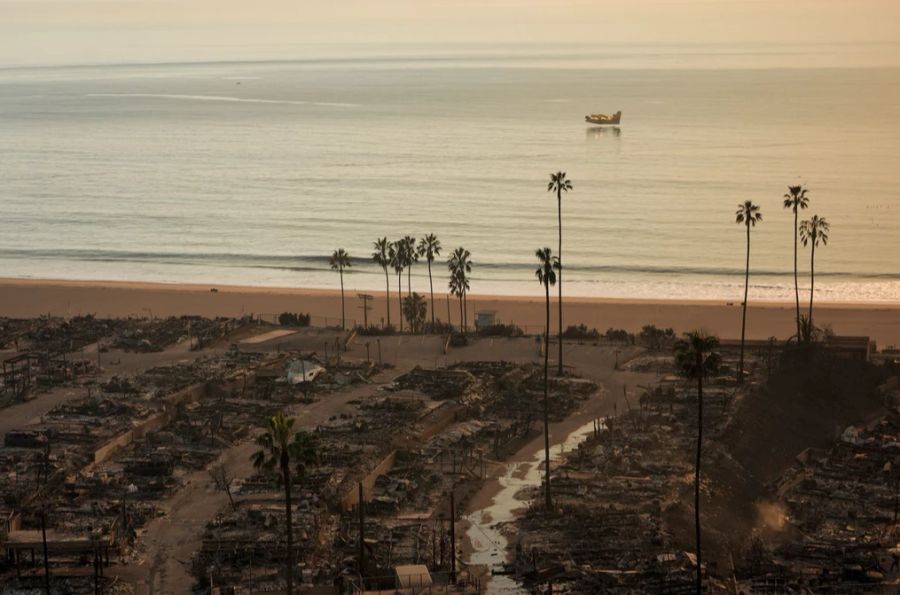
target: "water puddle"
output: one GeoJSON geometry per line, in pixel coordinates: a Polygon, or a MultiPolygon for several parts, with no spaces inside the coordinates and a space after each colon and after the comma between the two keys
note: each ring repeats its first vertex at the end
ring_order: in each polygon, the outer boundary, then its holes
{"type": "MultiPolygon", "coordinates": [[[[508,559],[507,550],[510,542],[500,529],[503,524],[514,520],[531,502],[524,500],[520,500],[515,497],[521,489],[542,486],[542,465],[544,457],[544,450],[541,446],[526,462],[509,463],[503,476],[499,478],[500,490],[487,507],[475,511],[465,516],[470,525],[466,535],[471,542],[473,550],[468,561],[472,565],[484,565],[490,569],[499,570],[508,559]]],[[[551,445],[551,461],[557,461],[562,454],[575,448],[595,429],[593,420],[570,433],[564,442],[551,445]]],[[[512,576],[502,575],[489,576],[487,584],[487,594],[524,594],[529,593],[518,585],[512,576]]]]}

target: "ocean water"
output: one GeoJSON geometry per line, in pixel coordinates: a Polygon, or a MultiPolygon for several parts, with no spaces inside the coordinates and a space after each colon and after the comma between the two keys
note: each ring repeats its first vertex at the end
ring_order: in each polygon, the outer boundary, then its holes
{"type": "MultiPolygon", "coordinates": [[[[342,246],[356,259],[345,283],[352,289],[383,289],[384,277],[368,260],[374,238],[437,233],[447,252],[460,244],[473,252],[473,293],[540,295],[534,275],[536,247],[556,246],[556,199],[546,191],[549,171],[565,170],[575,187],[562,199],[566,293],[587,296],[741,300],[746,236],[733,217],[738,203],[749,198],[762,206],[763,222],[752,232],[751,297],[759,300],[792,300],[792,218],[780,203],[788,184],[808,185],[811,210],[831,222],[830,243],[817,251],[817,300],[900,303],[900,68],[891,65],[868,68],[865,60],[830,60],[827,56],[857,56],[850,48],[752,48],[537,48],[242,62],[24,68],[0,68],[0,277],[160,281],[335,288],[339,280],[326,264],[331,250],[342,246]],[[585,113],[624,111],[618,130],[585,126],[585,113]]],[[[425,265],[413,267],[413,289],[427,290],[425,265]]],[[[808,286],[809,250],[800,249],[801,285],[808,286]]],[[[435,265],[436,290],[446,288],[445,266],[435,265]]]]}

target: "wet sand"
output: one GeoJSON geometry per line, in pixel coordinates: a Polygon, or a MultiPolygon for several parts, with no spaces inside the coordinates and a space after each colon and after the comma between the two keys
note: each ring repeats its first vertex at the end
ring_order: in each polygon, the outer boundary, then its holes
{"type": "MultiPolygon", "coordinates": [[[[340,324],[340,291],[312,289],[223,286],[197,285],[119,282],[0,279],[0,316],[29,317],[45,314],[64,316],[91,314],[103,317],[138,317],[194,314],[208,316],[260,315],[270,320],[285,311],[310,313],[313,325],[340,324]]],[[[691,302],[660,299],[649,301],[572,297],[563,302],[565,324],[583,324],[603,330],[613,327],[635,332],[646,324],[673,328],[679,332],[701,327],[726,339],[740,338],[741,302],[691,302]]],[[[827,303],[815,307],[815,320],[818,325],[830,325],[837,335],[870,335],[880,346],[900,345],[900,305],[848,304],[827,303]]],[[[538,333],[543,326],[544,309],[539,285],[535,283],[535,296],[493,296],[473,294],[467,299],[470,324],[475,311],[495,310],[497,321],[520,325],[529,333],[538,333]]],[[[787,338],[794,332],[793,305],[786,303],[754,303],[751,296],[747,329],[749,339],[787,338]]],[[[362,323],[361,301],[352,287],[346,287],[348,324],[362,323]]],[[[374,297],[368,317],[369,324],[379,324],[386,317],[384,293],[368,291],[374,297]]],[[[448,302],[446,294],[435,295],[437,318],[448,320],[448,302]]],[[[459,323],[459,304],[449,300],[449,316],[454,325],[459,323]]],[[[391,319],[396,325],[398,314],[396,294],[391,292],[391,319]]],[[[421,286],[412,288],[426,294],[427,286],[419,280],[421,286]]],[[[556,325],[554,307],[551,324],[556,325]]]]}

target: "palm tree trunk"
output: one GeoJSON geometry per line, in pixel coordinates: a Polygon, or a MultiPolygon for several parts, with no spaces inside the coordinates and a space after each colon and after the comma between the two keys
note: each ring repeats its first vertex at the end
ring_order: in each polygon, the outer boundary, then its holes
{"type": "Polygon", "coordinates": [[[388,271],[386,267],[384,267],[385,278],[386,282],[386,301],[387,323],[388,327],[391,325],[390,318],[390,305],[389,284],[390,286],[388,271]]]}
{"type": "Polygon", "coordinates": [[[411,291],[411,265],[407,268],[408,284],[408,289],[407,296],[410,296],[412,292],[411,291]]]}
{"type": "Polygon", "coordinates": [[[813,330],[813,310],[814,288],[814,258],[816,242],[816,238],[814,236],[811,243],[811,278],[810,297],[808,321],[809,325],[809,339],[812,340],[813,330]]]}
{"type": "Polygon", "coordinates": [[[747,316],[749,280],[750,244],[750,225],[748,218],[747,226],[747,245],[746,254],[745,277],[745,290],[743,304],[741,339],[738,382],[739,384],[743,384],[744,374],[744,362],[745,340],[746,318],[747,316]]]}
{"type": "Polygon", "coordinates": [[[403,320],[404,318],[402,308],[402,271],[398,271],[398,302],[400,309],[399,313],[400,329],[400,333],[404,332],[403,331],[403,320]]]}
{"type": "Polygon", "coordinates": [[[699,353],[697,358],[698,370],[698,419],[697,442],[694,487],[695,531],[697,567],[696,580],[696,593],[699,595],[702,591],[702,559],[701,536],[700,505],[700,484],[701,462],[703,427],[703,392],[702,367],[702,359],[699,353]]]}
{"type": "Polygon", "coordinates": [[[431,264],[431,260],[429,260],[428,263],[429,283],[430,287],[431,307],[432,327],[432,332],[434,332],[435,322],[434,300],[433,285],[431,264]]]}
{"type": "Polygon", "coordinates": [[[342,329],[346,330],[345,319],[345,305],[344,292],[343,275],[343,271],[342,266],[339,270],[341,286],[341,297],[342,319],[342,329]]]}
{"type": "Polygon", "coordinates": [[[550,459],[549,436],[549,405],[548,401],[549,385],[549,343],[550,321],[550,306],[549,283],[545,282],[546,302],[546,317],[544,377],[543,419],[544,425],[545,467],[545,506],[547,511],[550,512],[552,508],[552,504],[550,488],[550,459]]]}
{"type": "Polygon", "coordinates": [[[464,335],[467,331],[467,325],[468,321],[467,310],[467,292],[463,290],[463,329],[464,335]]]}
{"type": "Polygon", "coordinates": [[[458,297],[459,297],[460,317],[460,332],[462,332],[462,328],[464,317],[463,299],[463,295],[461,292],[458,297]]]}
{"type": "Polygon", "coordinates": [[[285,487],[285,506],[287,538],[286,582],[287,588],[287,595],[292,595],[294,558],[293,543],[292,512],[292,494],[291,477],[289,459],[286,451],[282,450],[281,465],[283,478],[283,482],[285,487]]]}
{"type": "Polygon", "coordinates": [[[558,260],[559,266],[557,276],[559,299],[558,303],[559,325],[559,334],[558,338],[559,342],[558,351],[558,376],[563,376],[563,316],[562,261],[561,253],[562,251],[562,229],[561,206],[561,193],[562,187],[557,187],[558,207],[558,260]]]}
{"type": "Polygon", "coordinates": [[[794,205],[794,212],[795,216],[794,223],[794,280],[795,286],[796,316],[797,339],[799,343],[801,337],[800,314],[799,292],[798,277],[798,218],[797,205],[794,205]]]}

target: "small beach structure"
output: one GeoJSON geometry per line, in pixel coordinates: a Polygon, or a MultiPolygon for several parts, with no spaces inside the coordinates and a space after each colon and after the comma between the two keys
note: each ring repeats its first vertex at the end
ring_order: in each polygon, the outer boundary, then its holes
{"type": "Polygon", "coordinates": [[[481,310],[476,312],[475,325],[476,331],[481,329],[490,327],[496,324],[496,317],[497,311],[493,310],[481,310]]]}

